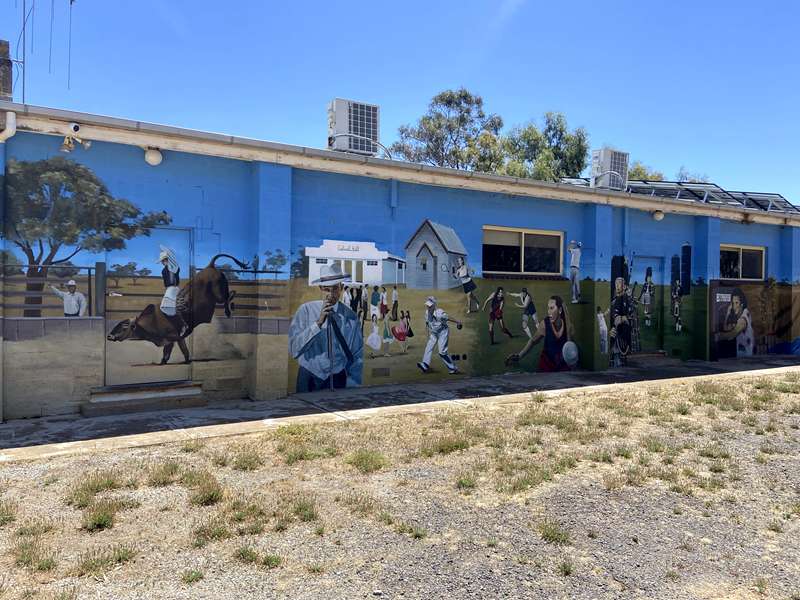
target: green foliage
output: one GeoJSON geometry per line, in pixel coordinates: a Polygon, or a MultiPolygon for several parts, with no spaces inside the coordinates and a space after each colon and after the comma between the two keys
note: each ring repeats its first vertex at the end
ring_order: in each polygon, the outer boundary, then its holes
{"type": "Polygon", "coordinates": [[[587,132],[582,128],[570,130],[564,115],[556,112],[546,112],[541,129],[534,123],[512,129],[508,134],[502,135],[503,120],[499,115],[485,113],[481,96],[462,88],[456,90],[445,90],[433,98],[426,112],[415,125],[404,125],[399,128],[400,140],[392,145],[391,152],[398,157],[413,162],[473,171],[503,174],[511,176],[557,182],[561,177],[578,177],[587,165],[589,145],[587,132]]]}
{"type": "Polygon", "coordinates": [[[28,264],[46,266],[65,263],[80,251],[99,252],[124,249],[127,241],[137,236],[148,235],[153,227],[171,223],[171,217],[165,212],[144,213],[128,200],[113,197],[103,182],[87,167],[60,156],[34,162],[9,160],[6,172],[6,225],[4,236],[24,253],[28,264]],[[68,247],[66,256],[59,256],[59,251],[68,247]]]}
{"type": "Polygon", "coordinates": [[[388,464],[387,460],[381,452],[374,450],[363,448],[356,451],[347,458],[346,462],[365,474],[369,474],[378,471],[388,464]]]}
{"type": "Polygon", "coordinates": [[[546,181],[558,181],[563,177],[578,177],[587,165],[589,146],[588,133],[581,127],[570,131],[565,116],[557,112],[547,112],[544,116],[544,123],[541,130],[532,122],[522,127],[514,128],[503,140],[506,162],[500,173],[513,176],[529,178],[546,181]]]}
{"type": "Polygon", "coordinates": [[[664,174],[643,164],[642,162],[637,160],[630,165],[628,171],[628,180],[635,180],[662,181],[664,180],[664,174]]]}
{"type": "Polygon", "coordinates": [[[181,577],[181,581],[186,584],[190,585],[199,581],[203,579],[204,575],[202,571],[192,569],[184,572],[181,577]]]}
{"type": "Polygon", "coordinates": [[[399,140],[391,145],[391,152],[398,157],[412,162],[468,170],[496,170],[496,154],[498,150],[498,135],[504,123],[498,115],[484,112],[482,97],[462,88],[456,90],[446,90],[433,97],[426,112],[415,125],[404,125],[399,128],[399,140]]]}

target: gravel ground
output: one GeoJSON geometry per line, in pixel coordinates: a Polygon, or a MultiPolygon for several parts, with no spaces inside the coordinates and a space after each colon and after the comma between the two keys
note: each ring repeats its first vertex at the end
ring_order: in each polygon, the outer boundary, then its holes
{"type": "Polygon", "coordinates": [[[466,408],[455,411],[394,416],[320,426],[292,426],[273,433],[0,466],[0,598],[329,598],[800,598],[800,374],[681,384],[638,383],[613,394],[578,391],[551,399],[536,394],[526,403],[466,408]],[[113,505],[114,525],[90,533],[84,526],[87,512],[113,505]],[[90,569],[84,562],[88,552],[125,547],[130,554],[90,569]],[[75,506],[76,491],[94,476],[100,482],[75,506]],[[197,528],[215,524],[217,539],[199,539],[197,528]],[[165,481],[153,481],[158,468],[165,469],[165,481]],[[210,492],[198,503],[197,490],[210,492]],[[192,570],[199,581],[184,580],[192,570]]]}

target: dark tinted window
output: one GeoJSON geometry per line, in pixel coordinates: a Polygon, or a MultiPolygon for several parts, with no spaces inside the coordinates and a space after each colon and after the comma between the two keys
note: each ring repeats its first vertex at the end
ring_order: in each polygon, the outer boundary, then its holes
{"type": "Polygon", "coordinates": [[[741,258],[741,277],[744,279],[763,279],[763,250],[742,249],[741,258]]]}

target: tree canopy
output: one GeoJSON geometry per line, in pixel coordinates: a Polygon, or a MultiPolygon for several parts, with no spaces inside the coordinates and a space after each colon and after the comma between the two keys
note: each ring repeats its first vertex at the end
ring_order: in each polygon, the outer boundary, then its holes
{"type": "Polygon", "coordinates": [[[426,113],[413,125],[404,125],[399,128],[399,140],[391,145],[391,152],[398,157],[412,162],[459,169],[502,174],[557,182],[562,177],[578,177],[587,165],[589,145],[587,132],[582,128],[570,130],[563,114],[555,112],[545,113],[541,129],[533,122],[512,129],[506,134],[502,133],[503,120],[499,115],[485,111],[482,97],[462,88],[456,90],[446,90],[433,97],[426,113]]]}
{"type": "Polygon", "coordinates": [[[483,106],[483,99],[463,88],[456,90],[446,90],[434,96],[429,105],[428,110],[419,120],[416,125],[404,125],[399,128],[399,140],[391,145],[391,152],[401,158],[412,162],[459,169],[476,170],[476,166],[479,161],[478,150],[478,138],[483,134],[498,135],[504,123],[498,115],[485,113],[483,106]]]}
{"type": "Polygon", "coordinates": [[[637,160],[630,165],[628,171],[628,180],[664,181],[664,175],[662,172],[652,169],[648,166],[637,160]]]}
{"type": "Polygon", "coordinates": [[[580,127],[570,131],[565,116],[556,112],[547,112],[544,116],[544,122],[541,130],[532,122],[522,127],[513,128],[503,141],[505,149],[506,161],[502,172],[509,175],[548,181],[558,181],[563,177],[578,177],[588,164],[589,146],[588,133],[580,127]]]}
{"type": "Polygon", "coordinates": [[[137,236],[148,235],[153,227],[170,223],[172,218],[165,212],[143,212],[128,200],[113,197],[106,186],[88,167],[61,157],[31,162],[10,160],[7,165],[6,184],[7,188],[5,237],[23,252],[29,264],[42,268],[67,262],[81,251],[97,252],[124,249],[127,241],[137,236]]]}

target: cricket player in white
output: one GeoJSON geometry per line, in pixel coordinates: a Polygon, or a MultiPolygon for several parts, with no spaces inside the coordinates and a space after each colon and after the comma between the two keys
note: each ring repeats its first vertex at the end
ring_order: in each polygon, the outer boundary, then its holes
{"type": "Polygon", "coordinates": [[[439,356],[445,364],[450,374],[458,374],[458,370],[450,357],[448,348],[449,332],[448,322],[453,322],[459,330],[463,327],[461,322],[450,318],[442,309],[437,308],[435,297],[431,296],[426,299],[425,321],[429,336],[424,353],[423,360],[416,365],[424,372],[429,372],[430,364],[434,347],[438,344],[439,356]]]}
{"type": "Polygon", "coordinates": [[[572,297],[571,303],[578,303],[580,300],[580,294],[579,273],[582,248],[582,244],[573,240],[569,244],[567,249],[570,256],[570,274],[572,297]]]}

